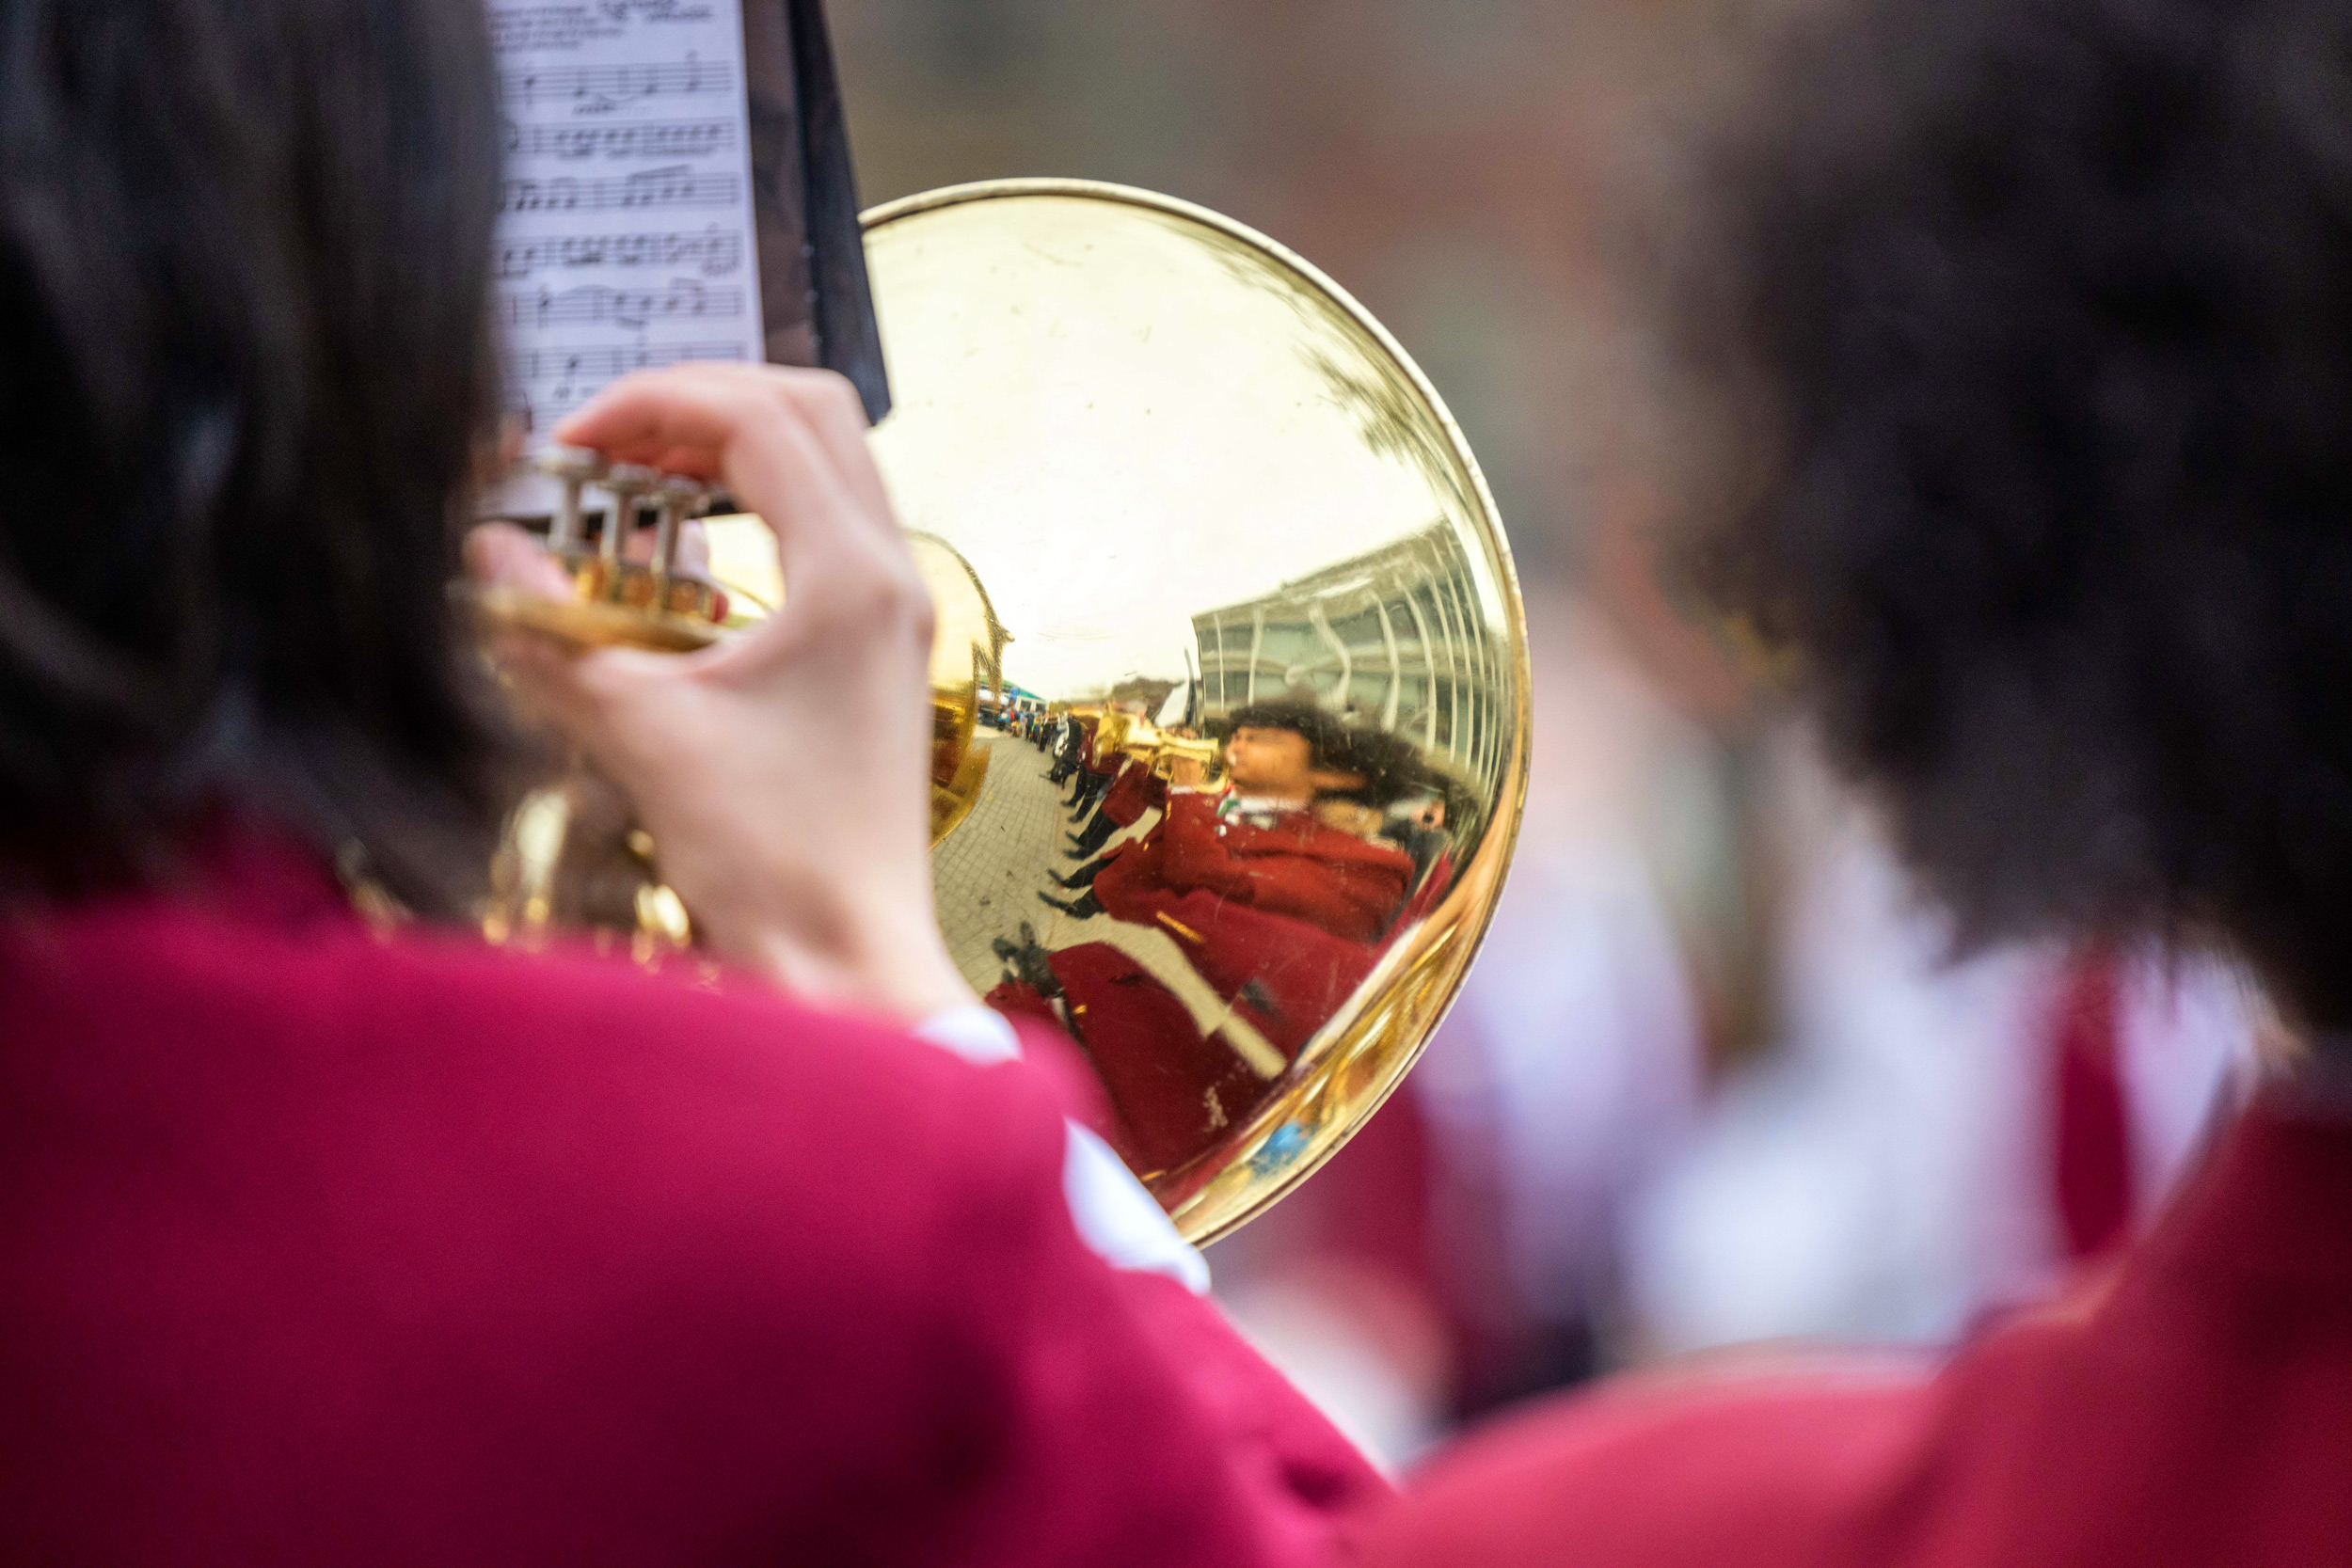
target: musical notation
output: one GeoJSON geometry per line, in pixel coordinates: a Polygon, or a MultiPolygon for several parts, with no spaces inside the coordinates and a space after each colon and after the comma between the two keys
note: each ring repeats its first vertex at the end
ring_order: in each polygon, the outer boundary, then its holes
{"type": "Polygon", "coordinates": [[[533,107],[543,102],[618,103],[665,96],[732,92],[736,80],[731,67],[691,56],[681,62],[548,67],[505,74],[501,79],[504,99],[509,107],[533,107]]]}
{"type": "Polygon", "coordinates": [[[742,316],[746,303],[744,290],[732,286],[709,287],[692,279],[680,279],[662,289],[630,290],[596,284],[583,285],[561,292],[543,287],[533,293],[511,293],[501,297],[501,322],[510,327],[614,323],[634,327],[653,322],[697,318],[736,319],[742,316]]]}
{"type": "Polygon", "coordinates": [[[612,381],[632,371],[667,368],[685,363],[741,362],[748,357],[740,344],[730,342],[667,344],[606,344],[566,349],[526,351],[516,354],[510,365],[510,382],[515,393],[511,407],[527,436],[543,432],[547,421],[581,404],[612,381]]]}
{"type": "Polygon", "coordinates": [[[740,361],[744,356],[740,344],[724,341],[661,345],[614,344],[527,351],[517,356],[516,367],[529,381],[554,380],[559,387],[568,383],[589,383],[599,386],[635,370],[669,368],[683,363],[740,361]]]}
{"type": "Polygon", "coordinates": [[[643,210],[661,208],[733,208],[741,201],[741,182],[732,174],[705,174],[684,165],[634,173],[619,179],[558,176],[547,179],[516,178],[506,182],[503,212],[542,214],[643,210]]]}
{"type": "Polygon", "coordinates": [[[510,121],[506,128],[506,150],[510,158],[551,158],[564,161],[581,161],[600,157],[613,161],[636,158],[685,159],[706,157],[733,150],[737,145],[735,124],[727,119],[680,121],[648,121],[582,124],[518,125],[510,121]]]}
{"type": "MultiPolygon", "coordinates": [[[[741,4],[737,0],[599,0],[558,7],[541,0],[487,0],[502,89],[506,163],[496,249],[498,329],[505,336],[510,407],[531,446],[543,441],[554,423],[618,376],[697,361],[761,361],[769,351],[760,283],[741,4]]],[[[528,483],[497,502],[522,515],[552,503],[528,483]]]]}
{"type": "Polygon", "coordinates": [[[543,270],[605,266],[693,268],[711,277],[739,271],[743,261],[743,244],[740,235],[715,226],[698,232],[628,232],[610,234],[548,236],[510,241],[500,245],[498,276],[502,279],[527,278],[543,270]]]}

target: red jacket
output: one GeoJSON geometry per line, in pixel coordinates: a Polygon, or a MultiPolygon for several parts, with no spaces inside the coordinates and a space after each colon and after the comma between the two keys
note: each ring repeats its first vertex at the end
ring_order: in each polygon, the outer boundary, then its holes
{"type": "Polygon", "coordinates": [[[1395,921],[1394,931],[1401,931],[1430,917],[1452,890],[1455,877],[1454,854],[1448,851],[1439,854],[1422,876],[1395,921]]]}
{"type": "Polygon", "coordinates": [[[1103,800],[1101,814],[1120,828],[1131,826],[1155,806],[1165,808],[1168,796],[1167,783],[1153,773],[1148,764],[1130,758],[1103,800]]]}
{"type": "Polygon", "coordinates": [[[1360,1560],[1372,1568],[2340,1568],[2352,1561],[2352,1108],[2318,1117],[2273,1104],[2252,1111],[2166,1221],[2117,1271],[2048,1309],[1993,1332],[1937,1372],[1863,1363],[1741,1378],[1652,1377],[1558,1403],[1458,1449],[1370,1529],[1360,1560]]]}
{"type": "Polygon", "coordinates": [[[1264,912],[1296,918],[1334,936],[1360,942],[1375,942],[1385,934],[1404,901],[1413,870],[1410,856],[1391,844],[1371,842],[1321,824],[1309,812],[1285,812],[1272,828],[1219,820],[1216,797],[1201,793],[1170,793],[1165,817],[1146,838],[1126,847],[1096,879],[1092,891],[1106,911],[1120,919],[1150,925],[1154,917],[1153,895],[1205,892],[1264,912]]]}
{"type": "MultiPolygon", "coordinates": [[[[1070,1017],[1117,1117],[1101,1129],[1136,1168],[1157,1172],[1183,1165],[1218,1141],[1226,1129],[1249,1116],[1278,1082],[1255,1069],[1218,1037],[1203,1037],[1188,1010],[1141,964],[1109,942],[1093,942],[1057,951],[1049,958],[1070,1017]]],[[[1180,897],[1162,894],[1150,900],[1155,920],[1240,1021],[1260,1033],[1285,1059],[1292,1059],[1364,980],[1381,958],[1381,947],[1339,939],[1308,924],[1197,892],[1180,897]]],[[[990,993],[989,1004],[1016,1017],[1052,1018],[1042,997],[1009,981],[990,993]]]]}
{"type": "Polygon", "coordinates": [[[183,897],[112,898],[0,923],[0,1562],[294,1564],[1292,1564],[1321,1558],[1333,1513],[1379,1489],[1358,1457],[1181,1285],[1104,1266],[1076,1236],[1062,1196],[1065,1130],[1053,1095],[1023,1066],[977,1069],[896,1032],[801,1009],[747,982],[714,992],[679,968],[659,977],[578,958],[503,956],[452,935],[373,941],[309,862],[246,846],[183,897]]]}
{"type": "Polygon", "coordinates": [[[1152,916],[1171,935],[1201,978],[1285,1054],[1294,1056],[1365,980],[1381,958],[1386,946],[1338,938],[1311,924],[1200,892],[1157,900],[1152,916]]]}
{"type": "MultiPolygon", "coordinates": [[[[1284,1056],[1294,1056],[1372,970],[1412,874],[1411,858],[1402,850],[1324,827],[1304,812],[1287,813],[1271,828],[1220,820],[1213,795],[1170,794],[1166,816],[1149,835],[1122,849],[1093,881],[1093,895],[1113,918],[1169,934],[1208,986],[1284,1056]]],[[[1262,1101],[1276,1081],[1238,1056],[1221,1037],[1203,1037],[1188,1010],[1140,964],[1110,943],[1090,942],[1057,951],[1050,958],[1069,1015],[1119,1114],[1120,1152],[1148,1171],[1176,1168],[1206,1149],[1262,1101]]],[[[1001,988],[991,1002],[1015,1011],[1021,1001],[1001,988]]]]}

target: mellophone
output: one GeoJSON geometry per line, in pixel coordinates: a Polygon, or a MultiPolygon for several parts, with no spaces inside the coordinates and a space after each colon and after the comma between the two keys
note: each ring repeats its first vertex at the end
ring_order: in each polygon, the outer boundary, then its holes
{"type": "MultiPolygon", "coordinates": [[[[1093,1062],[1126,1132],[1121,1150],[1189,1237],[1206,1241],[1248,1220],[1326,1160],[1394,1087],[1452,1001],[1494,910],[1525,792],[1529,719],[1526,634],[1506,544],[1475,460],[1426,380],[1376,322],[1302,260],[1226,218],[1153,194],[1074,182],[1025,181],[950,188],[866,214],[866,254],[896,407],[871,442],[934,599],[934,870],[941,927],[976,993],[1068,1030],[1093,1062]],[[1317,796],[1253,804],[1251,781],[1217,778],[1236,720],[1291,729],[1334,772],[1327,750],[1374,734],[1424,783],[1358,787],[1326,813],[1317,796]],[[1050,783],[1050,758],[977,723],[1018,691],[1059,713],[1095,716],[1094,788],[1050,783]],[[1102,774],[1149,773],[1150,787],[1101,788],[1102,774]]],[[[707,520],[733,539],[727,571],[682,564],[687,526],[723,501],[701,483],[560,448],[536,460],[559,492],[545,535],[573,589],[567,601],[477,594],[486,618],[585,644],[692,651],[779,602],[771,541],[751,519],[707,520]],[[755,533],[767,577],[735,576],[755,533]]],[[[659,882],[659,849],[578,778],[535,794],[509,828],[494,913],[507,937],[573,922],[606,927],[652,961],[691,942],[691,916],[659,882]],[[581,837],[606,892],[593,900],[564,891],[581,837]]]]}

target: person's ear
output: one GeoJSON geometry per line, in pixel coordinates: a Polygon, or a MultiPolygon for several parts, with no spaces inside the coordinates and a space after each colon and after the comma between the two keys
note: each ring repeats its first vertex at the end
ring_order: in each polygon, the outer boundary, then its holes
{"type": "Polygon", "coordinates": [[[1320,793],[1330,793],[1363,788],[1366,783],[1365,777],[1358,773],[1334,770],[1313,770],[1309,773],[1310,784],[1320,793]]]}

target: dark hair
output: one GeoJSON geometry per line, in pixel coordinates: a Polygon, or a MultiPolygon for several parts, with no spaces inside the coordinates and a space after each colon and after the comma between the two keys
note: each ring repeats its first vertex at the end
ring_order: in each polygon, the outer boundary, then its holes
{"type": "Polygon", "coordinates": [[[1341,719],[1311,701],[1284,699],[1247,705],[1234,710],[1226,721],[1228,735],[1242,728],[1279,729],[1300,736],[1309,743],[1311,766],[1317,770],[1348,770],[1343,752],[1347,729],[1341,719]]]}
{"type": "Polygon", "coordinates": [[[2331,0],[1873,0],[1793,53],[1762,122],[1741,126],[1708,252],[1724,262],[1696,302],[1700,361],[1769,440],[1770,474],[1711,546],[1713,578],[1729,600],[1803,651],[1802,675],[1837,755],[1885,790],[1905,848],[1979,936],[2041,931],[2212,935],[2249,958],[2308,1022],[2352,1026],[2352,972],[2342,936],[2352,917],[2352,11],[2331,0]]]}
{"type": "Polygon", "coordinates": [[[331,847],[362,843],[387,876],[413,883],[439,830],[480,818],[490,752],[460,670],[448,599],[461,497],[500,401],[487,277],[502,156],[485,10],[479,0],[0,0],[0,876],[56,888],[152,866],[200,815],[226,806],[262,809],[331,847]]]}
{"type": "Polygon", "coordinates": [[[1359,786],[1326,793],[1326,799],[1343,800],[1376,808],[1385,808],[1408,795],[1433,786],[1433,775],[1424,768],[1418,749],[1406,738],[1384,730],[1349,726],[1343,731],[1328,766],[1334,770],[1353,774],[1365,781],[1359,786]]]}
{"type": "Polygon", "coordinates": [[[1344,719],[1304,698],[1288,698],[1239,707],[1225,721],[1228,734],[1244,727],[1285,730],[1302,736],[1310,746],[1310,766],[1318,771],[1355,774],[1364,783],[1349,788],[1323,791],[1321,798],[1382,808],[1429,783],[1430,778],[1411,742],[1391,733],[1349,724],[1344,719]]]}

